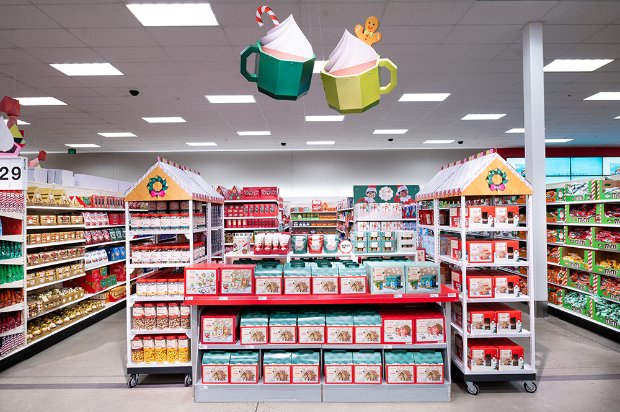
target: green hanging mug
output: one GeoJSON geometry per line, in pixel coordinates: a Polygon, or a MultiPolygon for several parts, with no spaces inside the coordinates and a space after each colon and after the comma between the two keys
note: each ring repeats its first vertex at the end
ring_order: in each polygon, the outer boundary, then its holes
{"type": "Polygon", "coordinates": [[[282,100],[296,100],[307,93],[310,86],[314,64],[315,56],[303,61],[286,60],[275,57],[262,51],[260,41],[245,48],[241,53],[240,73],[250,82],[256,82],[259,91],[275,99],[282,100]],[[247,58],[253,54],[258,54],[259,57],[257,62],[256,73],[249,73],[247,69],[247,58]]]}

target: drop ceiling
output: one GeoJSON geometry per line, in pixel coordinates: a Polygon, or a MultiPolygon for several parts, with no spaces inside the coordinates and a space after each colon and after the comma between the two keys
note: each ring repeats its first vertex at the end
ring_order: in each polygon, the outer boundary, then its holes
{"type": "MultiPolygon", "coordinates": [[[[346,115],[343,122],[305,122],[305,116],[338,114],[327,107],[319,74],[314,74],[309,94],[296,102],[273,100],[259,92],[239,74],[239,52],[265,34],[271,23],[260,29],[253,18],[258,2],[227,0],[211,1],[219,27],[143,27],[125,6],[126,0],[2,0],[0,7],[0,94],[15,96],[51,96],[66,102],[68,106],[24,107],[21,119],[32,124],[25,127],[29,150],[66,151],[66,143],[98,144],[102,148],[79,151],[119,151],[282,150],[281,142],[288,143],[284,150],[306,150],[306,140],[335,140],[336,144],[321,150],[428,148],[423,142],[430,139],[464,141],[463,145],[431,145],[444,148],[522,147],[523,134],[506,134],[507,129],[523,127],[521,30],[528,21],[544,21],[544,64],[558,58],[610,58],[615,61],[591,73],[545,73],[546,131],[548,138],[574,138],[564,146],[620,146],[620,101],[584,101],[583,99],[599,91],[620,91],[620,1],[313,1],[270,1],[270,5],[281,20],[292,13],[313,46],[318,60],[326,60],[345,29],[351,30],[369,15],[378,15],[383,39],[374,48],[399,66],[399,85],[393,93],[382,97],[381,104],[362,114],[346,115]],[[69,77],[49,66],[54,63],[106,63],[114,65],[125,76],[69,77]],[[210,104],[204,95],[253,94],[257,104],[210,104]],[[397,102],[402,93],[452,93],[444,102],[397,102]],[[467,113],[507,113],[502,119],[490,121],[460,121],[467,113]],[[169,117],[182,117],[187,123],[149,124],[142,117],[169,117]],[[407,133],[393,136],[373,135],[375,129],[408,129],[407,133]],[[106,138],[97,133],[130,132],[138,137],[106,138]],[[216,141],[217,147],[189,147],[184,142],[216,141]],[[271,131],[267,136],[238,136],[237,131],[271,131]],[[130,96],[129,89],[140,90],[139,96],[130,96]]],[[[171,1],[149,0],[149,4],[171,1]]]]}

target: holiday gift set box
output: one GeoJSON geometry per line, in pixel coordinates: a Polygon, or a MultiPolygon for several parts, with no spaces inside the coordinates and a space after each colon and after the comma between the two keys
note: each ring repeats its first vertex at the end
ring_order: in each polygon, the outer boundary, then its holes
{"type": "Polygon", "coordinates": [[[497,333],[513,333],[517,334],[523,332],[522,321],[522,312],[519,310],[504,304],[494,304],[490,306],[495,312],[496,316],[496,327],[497,333]]]}
{"type": "Polygon", "coordinates": [[[472,335],[481,334],[496,333],[496,312],[492,309],[483,305],[478,305],[474,304],[468,307],[467,320],[467,331],[472,335]]]}
{"type": "Polygon", "coordinates": [[[353,352],[353,383],[360,384],[382,384],[382,373],[383,367],[381,353],[382,352],[369,350],[361,350],[357,352],[353,352]]]}
{"type": "Polygon", "coordinates": [[[308,266],[303,262],[295,261],[284,265],[284,294],[296,294],[307,295],[311,294],[311,279],[312,275],[310,266],[308,266]]]}
{"type": "Polygon", "coordinates": [[[254,275],[255,265],[222,265],[220,268],[220,294],[225,295],[254,295],[254,275]]]}
{"type": "Polygon", "coordinates": [[[406,287],[406,293],[431,293],[440,291],[439,276],[439,265],[431,262],[407,262],[405,265],[406,287]]]}
{"type": "Polygon", "coordinates": [[[218,293],[219,265],[213,264],[204,264],[202,265],[192,265],[191,267],[185,268],[184,274],[185,296],[192,296],[215,295],[218,293]]]}
{"type": "Polygon", "coordinates": [[[520,286],[520,282],[521,278],[519,275],[509,274],[505,272],[498,271],[494,271],[494,297],[520,297],[522,294],[520,286]]]}
{"type": "Polygon", "coordinates": [[[369,261],[365,263],[367,270],[368,278],[372,294],[392,294],[405,293],[405,280],[404,265],[398,262],[380,261],[377,262],[369,261]]]}
{"type": "Polygon", "coordinates": [[[353,384],[353,356],[352,352],[336,350],[334,351],[324,351],[324,378],[326,384],[353,384]]]}
{"type": "Polygon", "coordinates": [[[444,362],[441,352],[422,350],[423,351],[414,352],[415,370],[415,384],[444,384],[444,362]]]}
{"type": "Polygon", "coordinates": [[[263,263],[256,265],[254,273],[255,291],[255,295],[279,295],[283,293],[283,265],[276,263],[263,263]]]}
{"type": "Polygon", "coordinates": [[[201,366],[202,372],[202,384],[225,384],[230,383],[229,371],[230,363],[230,353],[222,351],[208,351],[203,353],[201,366]]]}
{"type": "Polygon", "coordinates": [[[451,316],[452,322],[453,322],[459,327],[463,330],[463,310],[462,305],[460,302],[456,302],[451,305],[451,316]]]}
{"type": "Polygon", "coordinates": [[[441,343],[445,342],[445,318],[441,312],[435,310],[425,309],[417,309],[413,314],[415,333],[415,338],[414,343],[441,343]]]}
{"type": "Polygon", "coordinates": [[[477,275],[467,275],[467,290],[469,298],[493,298],[495,295],[494,280],[494,276],[491,274],[484,275],[481,274],[477,275]]]}
{"type": "Polygon", "coordinates": [[[520,256],[519,244],[519,240],[495,240],[493,243],[493,263],[513,263],[518,261],[520,256]]]}
{"type": "Polygon", "coordinates": [[[506,228],[517,227],[520,221],[519,206],[495,206],[494,215],[494,227],[499,228],[506,228]]]}
{"type": "Polygon", "coordinates": [[[293,313],[282,311],[272,312],[269,318],[269,343],[275,344],[280,343],[285,344],[297,342],[297,315],[293,313]]]}
{"type": "Polygon", "coordinates": [[[499,355],[497,347],[487,340],[481,339],[473,339],[468,342],[468,366],[471,371],[490,371],[497,370],[498,366],[498,361],[499,355]]]}
{"type": "Polygon", "coordinates": [[[382,323],[383,339],[383,343],[390,344],[395,343],[410,344],[414,343],[413,330],[414,332],[414,323],[412,314],[403,311],[389,310],[381,310],[380,312],[382,323]]]}
{"type": "Polygon", "coordinates": [[[394,350],[394,351],[385,351],[385,376],[387,384],[415,384],[415,363],[414,352],[394,350]]]}
{"type": "Polygon", "coordinates": [[[239,321],[239,312],[234,310],[208,311],[205,310],[200,317],[200,342],[204,344],[225,343],[232,344],[237,342],[237,329],[239,321]]]}
{"type": "Polygon", "coordinates": [[[477,240],[470,240],[468,239],[466,243],[467,249],[467,259],[469,263],[493,263],[494,259],[494,241],[477,240]]]}
{"type": "Polygon", "coordinates": [[[368,280],[365,267],[355,262],[345,261],[344,265],[339,268],[339,288],[341,294],[364,294],[368,293],[368,280]]]}
{"type": "Polygon", "coordinates": [[[311,266],[312,294],[339,294],[339,272],[338,267],[332,265],[328,262],[324,262],[311,266]]]}
{"type": "Polygon", "coordinates": [[[260,356],[258,351],[239,351],[237,352],[232,352],[230,356],[230,364],[229,368],[230,384],[258,384],[260,356]]]}
{"type": "Polygon", "coordinates": [[[292,378],[291,383],[296,384],[320,384],[320,353],[315,351],[301,350],[300,351],[292,352],[291,357],[291,376],[292,378]]]}
{"type": "Polygon", "coordinates": [[[503,371],[523,370],[525,365],[524,358],[524,349],[519,345],[506,338],[494,339],[493,342],[496,346],[498,350],[499,361],[498,364],[498,370],[503,371]]]}
{"type": "Polygon", "coordinates": [[[620,277],[620,256],[618,253],[603,251],[593,251],[593,261],[592,270],[599,274],[620,277]]]}
{"type": "Polygon", "coordinates": [[[297,314],[298,336],[298,342],[301,344],[320,344],[325,343],[325,314],[320,312],[304,311],[297,314]]]}
{"type": "Polygon", "coordinates": [[[381,315],[375,310],[366,309],[354,312],[353,316],[354,332],[354,343],[359,344],[373,344],[380,343],[382,339],[382,322],[381,315]]]}
{"type": "Polygon", "coordinates": [[[354,322],[353,315],[348,312],[333,312],[331,313],[327,313],[325,317],[326,331],[326,343],[333,344],[354,344],[354,322]]]}
{"type": "Polygon", "coordinates": [[[587,227],[583,227],[565,226],[564,229],[564,241],[567,245],[586,246],[592,246],[593,233],[592,228],[587,227]]]}
{"type": "Polygon", "coordinates": [[[283,351],[276,350],[263,353],[263,384],[281,384],[286,383],[290,384],[292,381],[291,373],[292,361],[291,353],[283,351]]]}
{"type": "Polygon", "coordinates": [[[248,311],[242,312],[240,319],[240,343],[245,345],[264,344],[268,344],[268,335],[269,315],[267,312],[250,310],[248,311]]]}

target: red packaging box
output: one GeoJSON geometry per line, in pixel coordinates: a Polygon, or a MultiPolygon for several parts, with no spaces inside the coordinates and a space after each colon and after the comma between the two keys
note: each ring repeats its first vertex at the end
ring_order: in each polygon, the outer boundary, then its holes
{"type": "Polygon", "coordinates": [[[451,237],[449,240],[450,256],[453,259],[460,260],[462,257],[462,255],[461,240],[455,237],[451,237]]]}
{"type": "Polygon", "coordinates": [[[239,313],[231,311],[208,311],[210,313],[202,314],[200,318],[200,341],[204,344],[212,344],[225,343],[232,344],[237,342],[237,333],[239,318],[239,313]]]}
{"type": "Polygon", "coordinates": [[[458,326],[462,329],[463,327],[463,319],[462,306],[460,302],[456,302],[452,304],[452,321],[458,326]]]}
{"type": "Polygon", "coordinates": [[[243,187],[241,193],[241,198],[244,199],[248,199],[252,200],[256,199],[260,199],[260,194],[261,192],[260,187],[243,187]]]}
{"type": "Polygon", "coordinates": [[[259,326],[241,325],[240,328],[240,344],[245,345],[268,344],[268,326],[259,326]]]}
{"type": "Polygon", "coordinates": [[[494,281],[494,297],[516,297],[521,296],[519,284],[521,277],[517,275],[507,274],[500,272],[495,272],[494,281]]]}
{"type": "Polygon", "coordinates": [[[219,288],[219,274],[220,264],[199,264],[184,268],[184,294],[186,298],[192,298],[195,296],[210,296],[217,295],[219,288]]]}
{"type": "Polygon", "coordinates": [[[467,330],[471,335],[482,334],[496,333],[496,314],[494,310],[482,305],[475,305],[475,304],[468,307],[467,320],[467,330]]]}
{"type": "Polygon", "coordinates": [[[463,339],[461,335],[455,332],[454,337],[454,344],[455,350],[454,352],[457,358],[463,361],[463,339]]]}
{"type": "Polygon", "coordinates": [[[516,333],[514,334],[522,333],[522,312],[507,305],[495,304],[490,307],[495,310],[496,316],[496,323],[497,333],[516,333]]]}
{"type": "Polygon", "coordinates": [[[519,222],[519,206],[495,206],[494,227],[514,227],[518,226],[519,222]]]}
{"type": "Polygon", "coordinates": [[[325,325],[298,325],[298,343],[303,344],[320,344],[325,343],[325,325]]]}
{"type": "Polygon", "coordinates": [[[260,197],[264,199],[273,199],[277,200],[279,196],[279,191],[278,187],[260,187],[260,197]]]}
{"type": "Polygon", "coordinates": [[[486,340],[470,340],[468,348],[468,367],[473,371],[490,371],[497,370],[499,352],[498,354],[498,348],[486,340]]]}
{"type": "Polygon", "coordinates": [[[430,364],[415,364],[415,383],[418,384],[430,385],[435,384],[444,384],[445,379],[444,374],[444,363],[434,363],[430,364]],[[429,376],[432,376],[432,372],[439,373],[439,379],[430,379],[429,376]]]}
{"type": "Polygon", "coordinates": [[[519,257],[519,241],[515,240],[495,240],[493,243],[493,261],[496,263],[510,263],[518,261],[519,257]]]}
{"type": "Polygon", "coordinates": [[[453,227],[460,227],[460,207],[454,207],[449,209],[449,216],[450,226],[453,227]]]}
{"type": "Polygon", "coordinates": [[[494,253],[494,241],[481,241],[467,240],[466,244],[467,246],[467,252],[468,262],[473,263],[493,263],[494,253]]]}
{"type": "Polygon", "coordinates": [[[92,269],[94,270],[87,271],[86,274],[83,279],[84,281],[94,283],[98,282],[102,279],[102,275],[101,274],[100,269],[92,269]]]}
{"type": "Polygon", "coordinates": [[[413,336],[414,324],[412,315],[409,313],[385,310],[380,312],[382,320],[383,340],[383,344],[413,344],[414,340],[413,336]]]}
{"type": "Polygon", "coordinates": [[[494,277],[490,275],[474,275],[470,276],[467,276],[467,282],[468,298],[492,298],[495,296],[494,291],[494,277]]]}
{"type": "Polygon", "coordinates": [[[488,228],[493,227],[494,217],[494,207],[490,206],[471,206],[467,208],[467,213],[465,221],[466,227],[473,228],[488,228]]]}
{"type": "Polygon", "coordinates": [[[254,273],[255,265],[221,265],[219,269],[219,289],[221,295],[254,295],[254,273]]]}
{"type": "Polygon", "coordinates": [[[432,210],[419,210],[418,215],[419,223],[423,225],[433,225],[434,223],[434,211],[432,210]]]}
{"type": "Polygon", "coordinates": [[[458,291],[458,292],[462,292],[462,273],[461,269],[451,269],[451,282],[452,288],[458,291]]]}
{"type": "Polygon", "coordinates": [[[426,310],[420,312],[414,313],[413,316],[415,335],[415,343],[445,343],[445,318],[442,313],[437,311],[426,310]]]}
{"type": "Polygon", "coordinates": [[[524,359],[524,349],[520,346],[510,340],[510,339],[503,338],[492,341],[497,347],[499,363],[498,361],[498,369],[503,371],[520,370],[524,369],[525,362],[524,359]]]}
{"type": "Polygon", "coordinates": [[[258,364],[231,364],[229,367],[230,384],[257,384],[259,379],[259,368],[258,364]],[[254,380],[246,380],[245,376],[254,376],[254,380]]]}

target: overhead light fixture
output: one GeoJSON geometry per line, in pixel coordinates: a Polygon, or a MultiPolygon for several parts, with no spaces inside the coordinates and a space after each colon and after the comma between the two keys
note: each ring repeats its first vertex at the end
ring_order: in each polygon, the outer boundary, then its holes
{"type": "Polygon", "coordinates": [[[110,138],[131,137],[138,137],[134,134],[129,132],[104,132],[100,133],[96,133],[101,136],[110,138]]]}
{"type": "MultiPolygon", "coordinates": [[[[23,121],[18,119],[17,121],[17,125],[20,126],[30,125],[30,123],[23,121]]],[[[8,119],[4,119],[4,122],[7,123],[8,123],[8,119]]],[[[20,152],[23,153],[25,152],[20,152]]]]}
{"type": "Polygon", "coordinates": [[[143,117],[143,121],[144,120],[149,123],[184,123],[187,121],[181,117],[143,117]]]}
{"type": "Polygon", "coordinates": [[[343,121],[344,119],[344,115],[309,115],[305,116],[305,121],[310,122],[334,122],[343,121]]]}
{"type": "Polygon", "coordinates": [[[208,101],[213,104],[221,104],[242,103],[256,103],[255,99],[253,95],[205,95],[208,101]]]}
{"type": "Polygon", "coordinates": [[[524,133],[525,131],[525,129],[523,128],[513,128],[508,130],[504,133],[524,133]]]}
{"type": "Polygon", "coordinates": [[[468,114],[461,119],[462,120],[497,120],[507,115],[505,114],[468,114]]]}
{"type": "Polygon", "coordinates": [[[186,142],[187,146],[198,147],[213,146],[217,146],[217,143],[213,142],[186,142]]]}
{"type": "Polygon", "coordinates": [[[237,131],[237,134],[240,136],[266,136],[271,135],[271,132],[269,131],[237,131]]]}
{"type": "Polygon", "coordinates": [[[591,72],[613,61],[613,59],[556,59],[544,67],[544,72],[591,72]]]}
{"type": "Polygon", "coordinates": [[[21,105],[26,106],[56,106],[67,105],[67,104],[53,97],[19,97],[15,99],[17,99],[21,105]]]}
{"type": "Polygon", "coordinates": [[[620,119],[620,116],[616,116],[616,117],[613,118],[615,119],[620,119]]]}
{"type": "Polygon", "coordinates": [[[140,22],[144,26],[167,26],[171,27],[186,26],[219,26],[218,22],[209,3],[196,3],[194,4],[127,4],[126,6],[140,22]]]}
{"type": "Polygon", "coordinates": [[[399,102],[423,102],[440,101],[444,101],[447,97],[451,95],[451,93],[405,93],[400,97],[399,102]]]}
{"type": "Polygon", "coordinates": [[[325,141],[307,141],[306,144],[309,145],[334,145],[336,141],[332,140],[327,140],[325,141]]]}
{"type": "Polygon", "coordinates": [[[99,148],[102,147],[96,144],[65,144],[65,146],[72,148],[99,148]]]}
{"type": "Polygon", "coordinates": [[[450,139],[444,139],[446,140],[438,139],[431,139],[423,142],[423,144],[449,144],[454,142],[456,140],[450,139]]]}
{"type": "Polygon", "coordinates": [[[49,65],[68,76],[123,76],[123,73],[109,63],[72,63],[70,64],[51,64],[49,65]]]}
{"type": "Polygon", "coordinates": [[[545,141],[547,143],[564,143],[569,142],[575,140],[571,138],[546,138],[545,141]]]}
{"type": "Polygon", "coordinates": [[[620,100],[620,92],[599,92],[595,94],[584,99],[585,100],[594,100],[613,101],[620,100]]]}
{"type": "Polygon", "coordinates": [[[325,65],[328,62],[324,60],[315,60],[313,68],[313,73],[319,73],[323,70],[325,65]]]}
{"type": "Polygon", "coordinates": [[[407,133],[408,129],[376,129],[378,130],[374,130],[373,134],[376,135],[402,135],[406,133],[407,133]]]}

